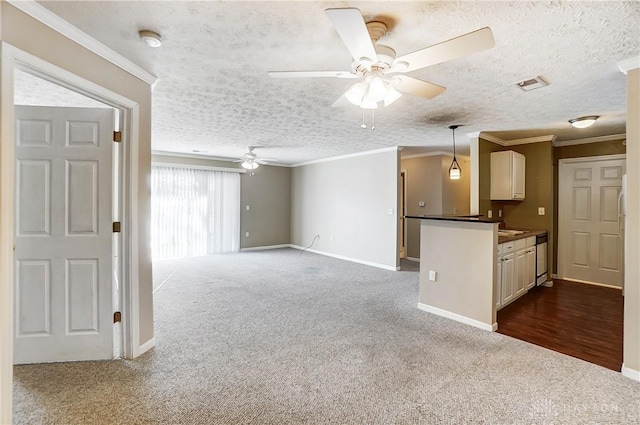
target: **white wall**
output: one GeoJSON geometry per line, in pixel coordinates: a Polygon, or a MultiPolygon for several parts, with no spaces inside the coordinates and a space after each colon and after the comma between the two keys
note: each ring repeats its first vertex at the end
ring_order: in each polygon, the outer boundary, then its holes
{"type": "Polygon", "coordinates": [[[295,167],[292,172],[291,243],[298,246],[309,246],[316,235],[320,236],[312,248],[318,252],[392,269],[398,268],[398,196],[399,160],[398,152],[396,148],[382,151],[295,167]]]}

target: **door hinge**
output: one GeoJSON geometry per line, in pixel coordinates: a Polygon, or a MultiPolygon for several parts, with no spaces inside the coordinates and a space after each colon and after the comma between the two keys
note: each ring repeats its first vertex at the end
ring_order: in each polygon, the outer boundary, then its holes
{"type": "Polygon", "coordinates": [[[121,322],[121,312],[117,311],[115,311],[113,317],[113,323],[117,323],[121,322]]]}
{"type": "Polygon", "coordinates": [[[113,141],[117,143],[120,143],[122,140],[122,133],[119,131],[114,131],[113,134],[113,141]]]}
{"type": "Polygon", "coordinates": [[[113,233],[120,233],[121,231],[121,223],[119,222],[113,222],[113,233]]]}

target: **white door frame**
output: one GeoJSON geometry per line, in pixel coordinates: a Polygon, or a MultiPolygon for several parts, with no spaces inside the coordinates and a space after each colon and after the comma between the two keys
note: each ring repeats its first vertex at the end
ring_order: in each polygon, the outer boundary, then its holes
{"type": "MultiPolygon", "coordinates": [[[[564,167],[569,164],[589,162],[594,162],[612,160],[626,160],[626,154],[615,154],[611,155],[607,155],[560,159],[558,162],[558,194],[561,194],[563,187],[568,183],[560,178],[563,174],[564,167]]],[[[568,242],[563,236],[563,229],[566,224],[566,208],[561,208],[560,199],[558,202],[558,239],[557,266],[558,278],[562,279],[565,275],[565,270],[564,255],[566,255],[566,246],[568,242]]]]}
{"type": "Polygon", "coordinates": [[[5,42],[0,42],[1,63],[0,136],[0,268],[0,363],[0,422],[12,411],[13,367],[14,287],[13,253],[15,202],[15,137],[14,104],[14,70],[19,69],[73,90],[111,106],[121,111],[122,153],[119,180],[119,195],[122,229],[118,250],[120,254],[120,306],[122,313],[121,355],[126,358],[135,358],[140,352],[139,327],[138,234],[137,222],[139,181],[136,172],[138,163],[140,116],[138,103],[21,50],[5,42]]]}

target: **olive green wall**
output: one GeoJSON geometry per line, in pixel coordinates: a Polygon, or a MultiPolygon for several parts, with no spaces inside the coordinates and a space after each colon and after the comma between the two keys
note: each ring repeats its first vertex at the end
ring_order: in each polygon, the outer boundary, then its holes
{"type": "MultiPolygon", "coordinates": [[[[555,147],[553,150],[553,181],[558,183],[558,160],[563,159],[622,154],[626,154],[626,147],[623,143],[624,139],[611,141],[555,147]]],[[[554,257],[552,273],[557,273],[557,251],[558,241],[556,237],[551,242],[553,246],[554,257]]],[[[558,205],[558,184],[553,184],[553,201],[554,205],[558,205]]],[[[553,228],[558,229],[558,211],[554,208],[553,215],[553,228]]]]}
{"type": "MultiPolygon", "coordinates": [[[[553,222],[554,211],[553,188],[553,147],[551,142],[542,142],[509,146],[502,146],[480,138],[479,145],[479,191],[480,213],[486,216],[489,209],[493,211],[493,218],[498,218],[501,210],[504,224],[506,228],[529,229],[539,229],[547,231],[549,240],[553,241],[555,237],[553,222]],[[491,167],[490,156],[491,152],[512,150],[525,155],[525,199],[521,201],[490,201],[490,173],[491,167]],[[538,207],[542,207],[546,210],[544,215],[538,215],[538,207]]],[[[555,264],[553,243],[548,243],[548,270],[552,270],[555,264]]]]}

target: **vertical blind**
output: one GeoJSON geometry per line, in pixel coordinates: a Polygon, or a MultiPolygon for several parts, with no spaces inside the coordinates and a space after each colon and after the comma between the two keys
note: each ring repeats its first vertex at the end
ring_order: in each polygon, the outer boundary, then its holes
{"type": "Polygon", "coordinates": [[[198,256],[223,252],[234,252],[239,250],[240,216],[240,177],[238,173],[173,167],[153,166],[151,178],[152,202],[152,218],[151,222],[152,254],[154,259],[198,256]]]}

